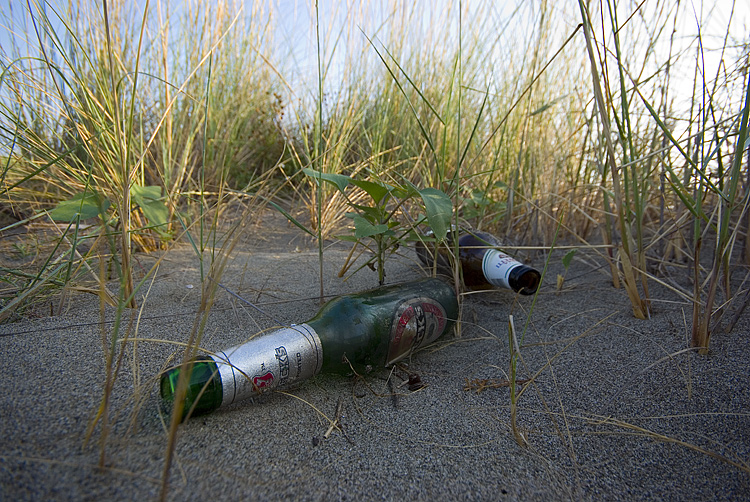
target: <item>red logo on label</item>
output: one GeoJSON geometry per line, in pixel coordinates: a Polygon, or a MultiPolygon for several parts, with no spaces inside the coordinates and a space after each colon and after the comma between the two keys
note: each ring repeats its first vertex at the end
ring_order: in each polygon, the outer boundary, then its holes
{"type": "Polygon", "coordinates": [[[252,378],[253,385],[254,389],[259,391],[263,389],[271,387],[273,383],[274,377],[272,372],[268,372],[263,375],[257,375],[252,378]]]}
{"type": "Polygon", "coordinates": [[[402,303],[397,310],[391,330],[391,340],[388,357],[386,364],[391,364],[408,355],[411,351],[431,342],[441,335],[447,324],[446,314],[442,306],[434,300],[427,298],[418,298],[402,303]]]}

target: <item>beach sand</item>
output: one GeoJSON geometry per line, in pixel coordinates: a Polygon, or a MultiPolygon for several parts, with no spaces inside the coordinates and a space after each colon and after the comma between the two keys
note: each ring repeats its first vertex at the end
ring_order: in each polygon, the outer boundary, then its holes
{"type": "MultiPolygon", "coordinates": [[[[590,250],[580,250],[572,264],[562,291],[555,291],[563,251],[554,251],[545,280],[532,311],[533,299],[500,290],[463,295],[460,332],[448,334],[393,370],[381,368],[359,378],[322,374],[285,393],[274,392],[181,424],[168,484],[168,500],[748,500],[750,491],[750,313],[744,313],[731,333],[715,332],[708,356],[688,351],[691,305],[683,298],[652,280],[653,314],[649,321],[634,318],[625,290],[614,288],[605,262],[590,250]],[[522,447],[512,433],[509,388],[509,318],[512,314],[521,352],[518,379],[536,378],[518,399],[517,422],[522,447]],[[425,387],[410,392],[407,375],[418,374],[425,387]],[[325,438],[340,401],[342,411],[336,428],[325,438]]],[[[166,427],[160,414],[156,379],[171,357],[181,358],[180,347],[167,342],[186,342],[201,301],[200,265],[190,245],[181,243],[167,253],[153,277],[142,286],[132,318],[135,341],[129,342],[111,396],[111,429],[104,446],[104,468],[99,468],[102,428],[99,424],[85,445],[86,432],[101,402],[106,371],[102,337],[113,334],[114,309],[107,307],[103,323],[97,296],[73,291],[65,312],[51,317],[43,304],[16,321],[0,325],[0,370],[4,387],[0,407],[0,500],[154,500],[160,496],[167,441],[166,427]]],[[[220,284],[261,308],[262,313],[219,288],[201,346],[212,351],[236,345],[262,330],[311,318],[320,308],[317,246],[294,228],[273,219],[280,230],[252,227],[232,254],[220,284]]],[[[323,279],[326,295],[352,293],[377,286],[377,273],[365,267],[345,281],[337,276],[351,244],[335,243],[325,249],[323,279]]],[[[413,250],[403,247],[386,262],[387,284],[424,277],[413,250]]],[[[147,271],[163,253],[137,256],[136,271],[147,271]]],[[[546,253],[533,254],[531,265],[543,269],[546,253]]]]}

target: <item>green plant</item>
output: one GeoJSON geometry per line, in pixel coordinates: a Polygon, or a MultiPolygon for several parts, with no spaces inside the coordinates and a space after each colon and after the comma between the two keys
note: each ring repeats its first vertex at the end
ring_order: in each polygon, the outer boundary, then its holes
{"type": "MultiPolygon", "coordinates": [[[[254,20],[246,27],[246,19],[224,2],[199,2],[173,13],[162,1],[141,7],[122,4],[71,4],[66,12],[31,2],[25,14],[34,30],[13,29],[14,39],[0,73],[0,87],[4,98],[0,104],[2,144],[10,146],[9,155],[2,157],[0,196],[25,210],[48,211],[57,223],[77,222],[69,227],[74,246],[79,238],[78,220],[97,217],[96,234],[89,228],[86,233],[97,253],[106,252],[111,271],[129,283],[130,252],[161,248],[198,214],[199,227],[228,180],[247,191],[274,173],[277,160],[284,160],[285,143],[280,122],[285,104],[279,92],[282,85],[278,72],[260,52],[272,38],[258,5],[247,5],[254,20]],[[153,37],[147,26],[156,22],[159,28],[153,37]],[[180,39],[175,39],[174,23],[180,26],[180,39]],[[226,37],[233,28],[243,36],[226,37]],[[218,85],[206,85],[213,75],[218,85]],[[89,26],[90,30],[78,31],[78,26],[89,26]],[[101,215],[94,209],[101,203],[101,215]]],[[[92,277],[80,260],[73,259],[69,270],[85,270],[87,275],[67,277],[63,280],[84,281],[92,277]]],[[[19,21],[10,15],[9,26],[19,21]]],[[[209,241],[200,231],[202,243],[209,241]]]]}
{"type": "MultiPolygon", "coordinates": [[[[386,183],[352,178],[341,174],[329,173],[321,173],[307,168],[302,171],[317,183],[322,181],[332,184],[346,199],[352,211],[347,213],[347,217],[352,219],[354,227],[353,237],[340,236],[341,239],[354,241],[356,245],[370,238],[375,244],[373,251],[380,286],[384,283],[386,255],[404,240],[416,240],[415,226],[424,222],[428,224],[438,239],[445,239],[452,216],[452,202],[442,191],[432,188],[419,189],[407,180],[402,185],[394,186],[386,183]],[[421,198],[421,206],[424,210],[424,215],[411,224],[405,224],[397,215],[404,210],[404,204],[416,198],[421,198]],[[350,201],[347,192],[347,187],[351,184],[365,192],[373,202],[370,206],[350,201]]],[[[348,269],[348,262],[341,271],[348,269]]]]}
{"type": "MultiPolygon", "coordinates": [[[[741,196],[740,188],[741,172],[744,150],[748,144],[750,113],[750,75],[745,86],[746,93],[739,120],[736,144],[726,186],[720,186],[717,193],[719,210],[716,220],[716,246],[711,269],[709,273],[708,293],[705,302],[702,302],[697,280],[700,276],[698,256],[701,248],[701,237],[696,238],[695,281],[692,331],[691,336],[691,345],[700,349],[701,354],[707,354],[711,333],[715,328],[712,324],[712,319],[717,290],[721,284],[726,299],[732,299],[729,282],[730,276],[730,264],[733,249],[741,227],[733,222],[733,218],[742,219],[740,215],[747,212],[750,191],[741,196]]],[[[720,143],[715,148],[720,149],[720,143]]]]}
{"type": "Polygon", "coordinates": [[[564,268],[564,274],[557,274],[557,291],[561,291],[570,266],[575,255],[578,249],[572,249],[563,256],[562,260],[562,264],[564,268]]]}

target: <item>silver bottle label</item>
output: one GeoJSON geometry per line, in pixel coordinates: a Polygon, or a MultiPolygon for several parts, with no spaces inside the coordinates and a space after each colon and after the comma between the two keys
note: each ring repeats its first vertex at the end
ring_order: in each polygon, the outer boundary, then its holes
{"type": "Polygon", "coordinates": [[[238,346],[217,353],[213,358],[218,367],[223,389],[222,406],[251,397],[267,390],[286,387],[298,381],[310,378],[320,372],[322,365],[322,346],[317,334],[308,324],[301,324],[268,333],[238,346]]]}
{"type": "Polygon", "coordinates": [[[485,254],[483,258],[482,269],[486,279],[491,284],[497,287],[512,289],[509,283],[509,277],[512,270],[522,265],[513,258],[495,249],[489,249],[485,254]]]}
{"type": "Polygon", "coordinates": [[[429,298],[416,298],[403,302],[397,309],[391,328],[391,338],[386,365],[390,365],[404,358],[420,347],[429,344],[440,336],[445,329],[447,322],[445,308],[438,302],[429,298]]]}

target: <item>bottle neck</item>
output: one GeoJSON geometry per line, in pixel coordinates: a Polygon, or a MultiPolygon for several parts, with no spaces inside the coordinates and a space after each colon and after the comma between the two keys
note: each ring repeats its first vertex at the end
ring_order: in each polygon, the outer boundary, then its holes
{"type": "Polygon", "coordinates": [[[506,289],[510,289],[523,295],[530,295],[535,293],[539,286],[541,276],[538,271],[519,262],[512,257],[495,248],[501,244],[497,238],[490,234],[478,232],[461,237],[459,244],[463,246],[493,246],[487,249],[474,249],[465,253],[468,260],[469,255],[476,256],[481,252],[481,270],[485,280],[490,285],[506,289]]]}
{"type": "Polygon", "coordinates": [[[320,338],[314,329],[306,324],[300,324],[270,332],[227,350],[217,352],[213,359],[217,365],[222,384],[222,406],[251,397],[263,391],[287,386],[314,376],[322,370],[323,354],[320,338]]]}

